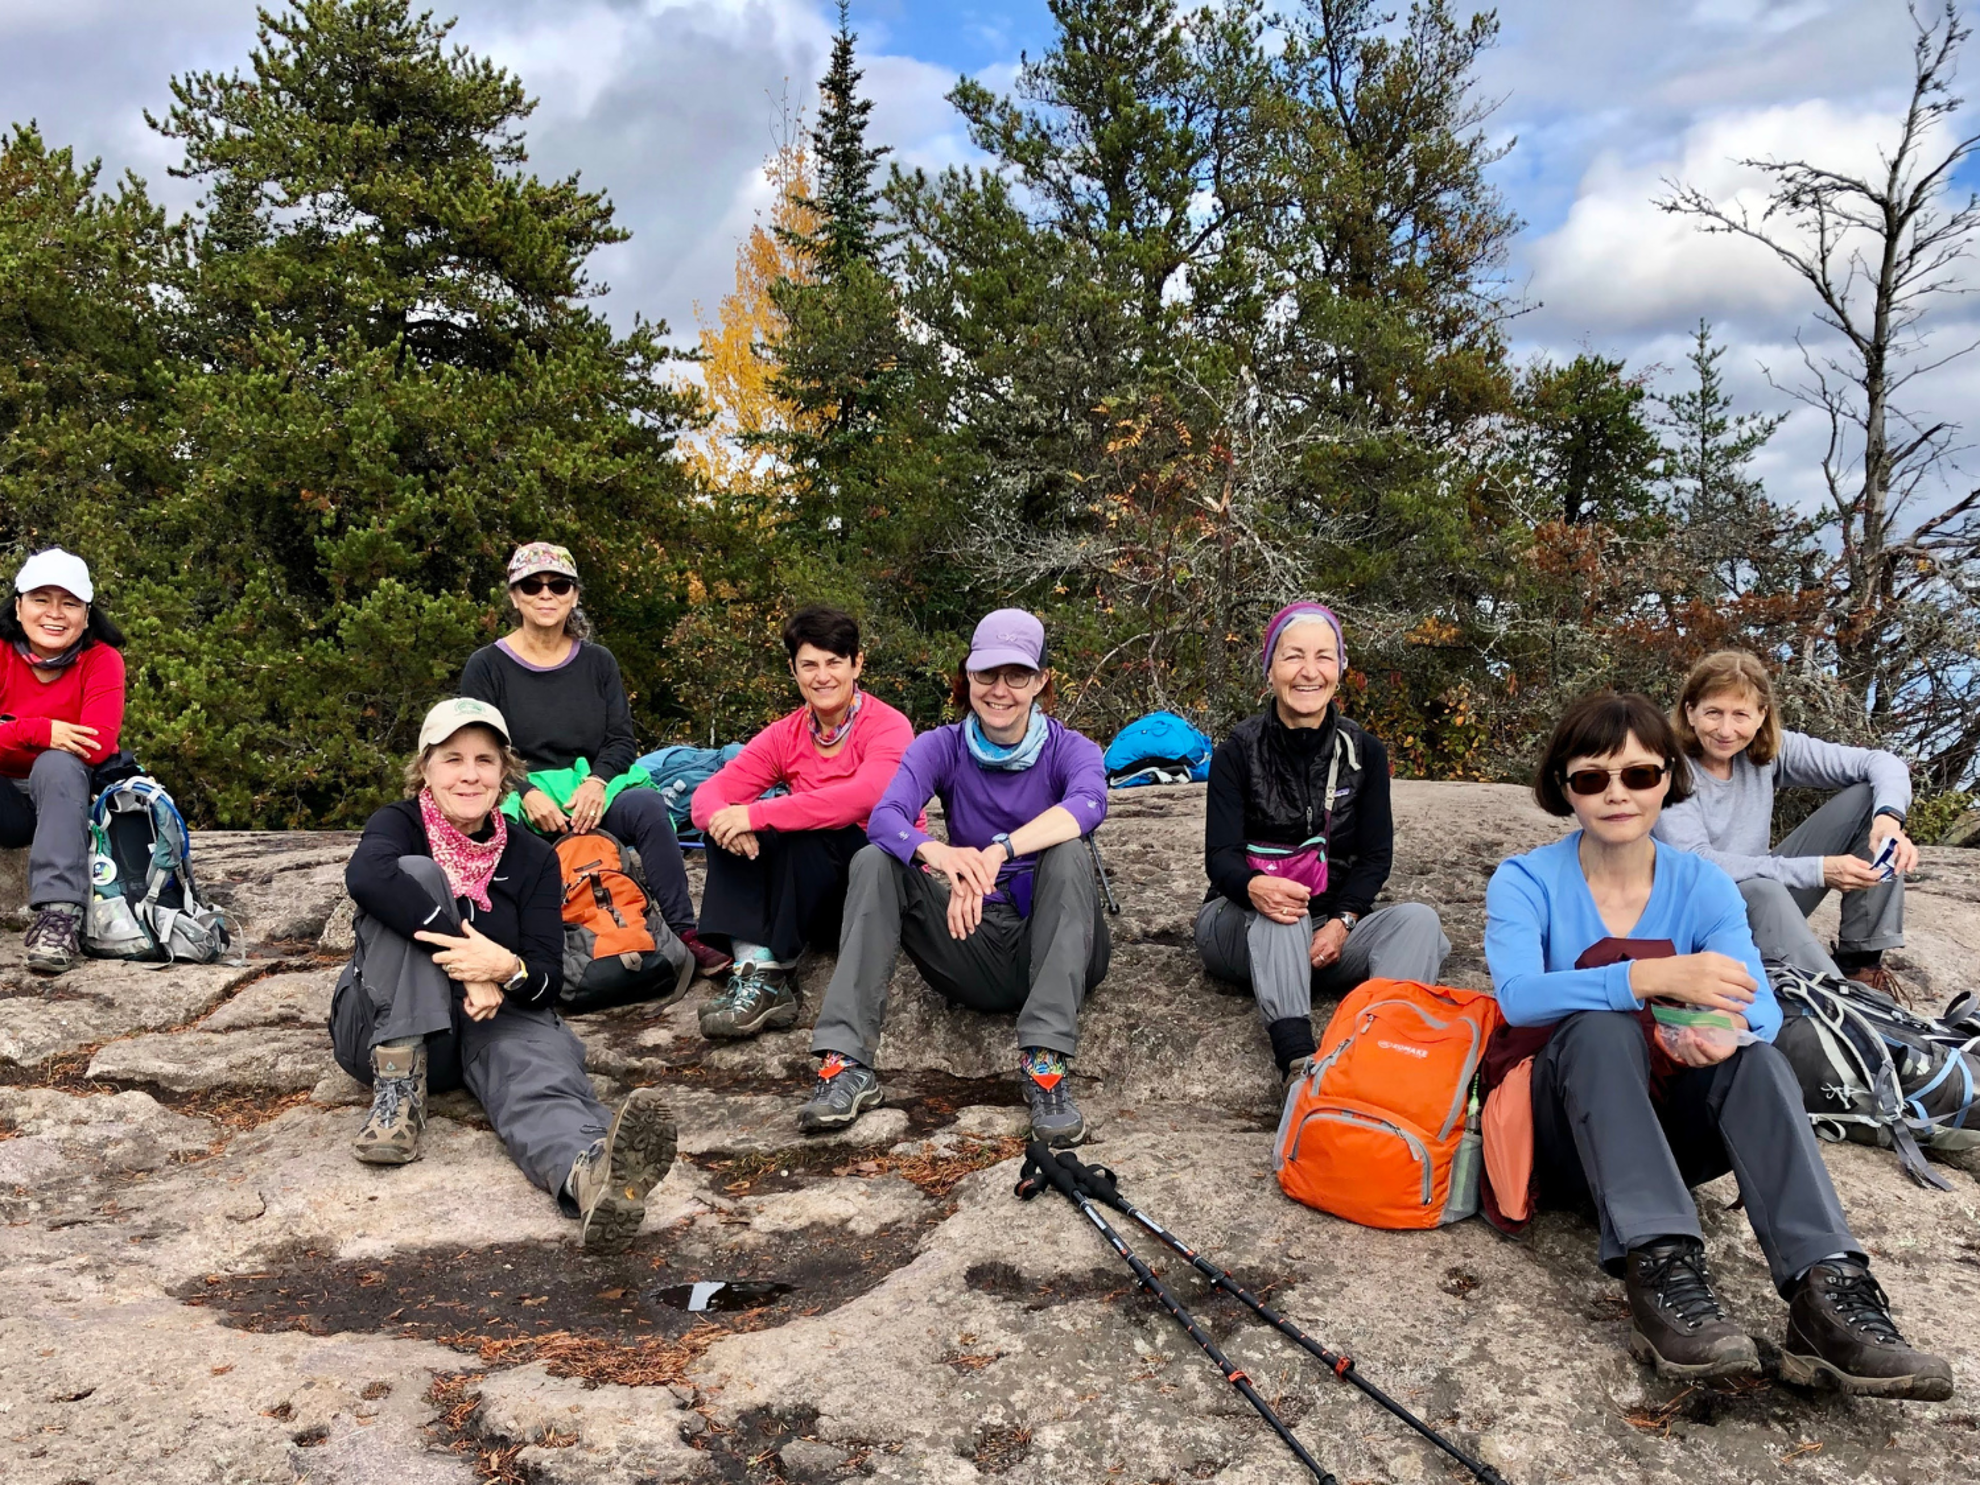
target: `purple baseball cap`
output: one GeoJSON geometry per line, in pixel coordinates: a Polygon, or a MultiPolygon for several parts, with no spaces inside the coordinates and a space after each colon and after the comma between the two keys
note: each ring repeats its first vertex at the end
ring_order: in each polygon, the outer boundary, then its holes
{"type": "Polygon", "coordinates": [[[1035,671],[1044,669],[1045,637],[1042,622],[1029,612],[1013,608],[994,611],[983,618],[975,628],[964,668],[974,671],[988,670],[1007,665],[1021,665],[1035,671]]]}

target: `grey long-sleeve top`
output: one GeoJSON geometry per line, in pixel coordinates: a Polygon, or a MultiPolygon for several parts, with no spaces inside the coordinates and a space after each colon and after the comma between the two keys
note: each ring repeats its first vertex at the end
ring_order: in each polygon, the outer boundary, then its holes
{"type": "Polygon", "coordinates": [[[1909,809],[1912,793],[1908,767],[1890,752],[1833,744],[1794,731],[1783,731],[1781,750],[1771,763],[1755,766],[1743,751],[1734,758],[1731,779],[1720,781],[1692,763],[1693,797],[1662,811],[1652,835],[1677,849],[1694,852],[1727,872],[1735,881],[1771,877],[1794,889],[1823,886],[1822,857],[1783,857],[1770,852],[1775,788],[1801,787],[1839,789],[1865,782],[1872,787],[1876,811],[1895,811],[1902,817],[1909,809]]]}

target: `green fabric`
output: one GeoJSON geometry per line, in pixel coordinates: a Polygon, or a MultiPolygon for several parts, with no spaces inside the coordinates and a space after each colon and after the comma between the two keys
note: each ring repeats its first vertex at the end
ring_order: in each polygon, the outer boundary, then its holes
{"type": "MultiPolygon", "coordinates": [[[[547,769],[528,774],[528,787],[545,792],[559,808],[568,812],[576,789],[592,774],[587,760],[579,759],[572,767],[565,769],[547,769]]],[[[652,779],[646,769],[636,764],[624,773],[610,780],[606,786],[605,808],[609,809],[619,794],[627,788],[652,788],[652,779]]],[[[512,793],[501,803],[502,812],[512,821],[527,823],[522,811],[522,793],[512,793]]]]}

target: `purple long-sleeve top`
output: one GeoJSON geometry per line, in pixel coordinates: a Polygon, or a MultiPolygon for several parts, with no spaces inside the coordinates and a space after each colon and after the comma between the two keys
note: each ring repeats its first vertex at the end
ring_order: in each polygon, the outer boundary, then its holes
{"type": "MultiPolygon", "coordinates": [[[[1107,810],[1106,772],[1098,744],[1048,718],[1048,737],[1035,765],[1017,772],[982,768],[969,754],[960,722],[921,734],[910,744],[895,775],[868,819],[868,840],[910,866],[919,846],[932,838],[917,822],[931,796],[942,800],[950,845],[987,848],[996,835],[1013,832],[1056,804],[1068,810],[1087,836],[1104,820],[1107,810]]],[[[1023,914],[1029,916],[1035,855],[1020,856],[1000,871],[998,890],[1023,914]]]]}

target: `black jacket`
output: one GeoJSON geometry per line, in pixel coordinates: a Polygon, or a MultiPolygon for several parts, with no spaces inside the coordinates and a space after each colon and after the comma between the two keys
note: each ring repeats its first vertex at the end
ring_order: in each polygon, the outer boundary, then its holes
{"type": "Polygon", "coordinates": [[[1329,866],[1327,891],[1311,906],[1315,924],[1337,910],[1367,914],[1390,874],[1393,856],[1393,825],[1387,752],[1375,738],[1331,707],[1327,722],[1319,729],[1288,729],[1272,706],[1239,724],[1217,748],[1212,758],[1206,807],[1205,866],[1211,888],[1205,899],[1221,895],[1242,906],[1251,906],[1246,888],[1257,872],[1245,862],[1246,842],[1295,845],[1327,828],[1329,866]],[[1343,735],[1348,746],[1341,756],[1330,829],[1323,822],[1325,784],[1338,740],[1343,735]]]}
{"type": "MultiPolygon", "coordinates": [[[[527,983],[506,997],[523,1005],[554,1005],[563,982],[562,882],[559,861],[552,847],[526,829],[511,825],[489,889],[490,909],[483,913],[465,898],[456,900],[458,914],[485,936],[522,957],[529,972],[527,983]]],[[[398,858],[404,855],[432,856],[417,799],[404,799],[382,807],[369,820],[346,872],[346,886],[357,908],[408,939],[428,927],[433,910],[425,892],[399,869],[398,858]]],[[[418,947],[431,952],[433,946],[414,940],[418,947]]]]}

